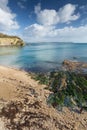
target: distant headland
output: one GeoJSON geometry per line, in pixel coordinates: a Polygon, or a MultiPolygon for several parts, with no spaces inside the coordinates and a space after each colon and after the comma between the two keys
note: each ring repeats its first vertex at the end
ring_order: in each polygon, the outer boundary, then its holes
{"type": "Polygon", "coordinates": [[[16,36],[12,36],[1,33],[0,34],[0,46],[23,46],[25,43],[24,42],[20,37],[16,36]]]}

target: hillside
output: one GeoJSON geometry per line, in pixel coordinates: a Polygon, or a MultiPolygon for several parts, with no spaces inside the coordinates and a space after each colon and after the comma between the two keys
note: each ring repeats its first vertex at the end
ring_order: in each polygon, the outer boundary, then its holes
{"type": "Polygon", "coordinates": [[[0,33],[0,46],[23,46],[24,44],[23,40],[20,38],[16,36],[11,36],[4,34],[0,33]]]}

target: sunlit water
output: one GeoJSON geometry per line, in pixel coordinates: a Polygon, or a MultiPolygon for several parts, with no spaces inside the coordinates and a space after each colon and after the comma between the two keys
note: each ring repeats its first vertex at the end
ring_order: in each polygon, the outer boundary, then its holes
{"type": "Polygon", "coordinates": [[[2,65],[14,67],[20,68],[24,69],[28,71],[39,72],[45,72],[57,69],[61,68],[60,67],[62,62],[66,59],[71,60],[75,60],[80,61],[87,62],[87,44],[79,43],[46,43],[34,43],[27,45],[23,47],[0,47],[0,65],[2,65]]]}

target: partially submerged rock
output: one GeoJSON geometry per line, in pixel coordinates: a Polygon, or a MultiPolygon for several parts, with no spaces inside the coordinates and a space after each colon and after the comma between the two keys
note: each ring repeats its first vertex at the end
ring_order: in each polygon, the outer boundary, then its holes
{"type": "Polygon", "coordinates": [[[24,41],[20,38],[16,36],[12,36],[6,35],[1,33],[0,36],[0,46],[23,46],[24,45],[24,41]]]}
{"type": "Polygon", "coordinates": [[[63,61],[63,66],[66,70],[75,71],[81,71],[85,69],[87,69],[87,63],[74,61],[66,60],[63,61]]]}

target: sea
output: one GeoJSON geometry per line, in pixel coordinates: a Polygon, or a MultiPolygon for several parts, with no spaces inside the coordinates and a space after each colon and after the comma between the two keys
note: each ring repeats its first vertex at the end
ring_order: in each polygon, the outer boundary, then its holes
{"type": "Polygon", "coordinates": [[[25,70],[31,72],[48,72],[60,69],[64,60],[70,60],[83,62],[87,62],[87,44],[85,43],[67,43],[51,42],[47,43],[41,42],[43,43],[27,43],[25,46],[21,47],[0,47],[0,65],[2,65],[10,67],[14,67],[16,68],[25,70]]]}

